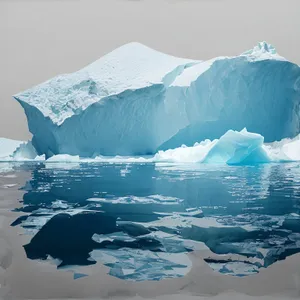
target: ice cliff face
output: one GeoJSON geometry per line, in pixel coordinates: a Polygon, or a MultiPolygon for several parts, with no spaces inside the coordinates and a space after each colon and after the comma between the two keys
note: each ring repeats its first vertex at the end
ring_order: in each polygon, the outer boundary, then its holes
{"type": "Polygon", "coordinates": [[[27,116],[29,128],[33,136],[32,142],[39,154],[45,154],[49,157],[56,154],[80,155],[82,157],[94,157],[98,155],[126,155],[149,154],[186,144],[190,146],[200,140],[220,138],[228,129],[241,130],[245,127],[250,131],[263,135],[268,142],[296,136],[300,131],[299,109],[300,97],[300,67],[287,61],[276,53],[274,47],[263,42],[253,49],[235,57],[221,57],[207,61],[195,61],[173,57],[156,51],[137,43],[128,44],[117,49],[90,65],[75,73],[58,76],[40,85],[14,96],[23,107],[27,116]]]}

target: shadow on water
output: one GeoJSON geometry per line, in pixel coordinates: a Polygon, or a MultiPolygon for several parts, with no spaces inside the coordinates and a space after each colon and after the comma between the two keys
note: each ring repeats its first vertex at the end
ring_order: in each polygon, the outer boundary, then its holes
{"type": "Polygon", "coordinates": [[[32,178],[25,186],[22,211],[26,214],[15,221],[12,225],[22,225],[27,233],[34,235],[30,243],[24,246],[28,259],[46,259],[50,257],[59,260],[58,267],[93,264],[98,261],[110,267],[110,275],[129,280],[157,280],[183,276],[191,269],[191,263],[187,255],[188,251],[209,249],[216,254],[216,258],[207,258],[206,262],[214,269],[222,273],[243,276],[257,273],[259,269],[300,251],[300,169],[298,164],[268,164],[253,166],[232,167],[227,166],[156,164],[48,164],[26,166],[32,170],[32,178]],[[233,257],[224,259],[224,254],[230,255],[239,254],[239,260],[233,257]]]}

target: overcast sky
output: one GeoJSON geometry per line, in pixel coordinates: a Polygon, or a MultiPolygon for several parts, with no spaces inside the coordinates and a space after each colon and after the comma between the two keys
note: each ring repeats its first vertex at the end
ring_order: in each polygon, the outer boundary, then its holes
{"type": "Polygon", "coordinates": [[[106,53],[127,42],[138,41],[158,50],[177,56],[199,59],[206,59],[220,55],[235,55],[251,48],[260,41],[265,40],[274,45],[279,53],[294,62],[300,64],[300,0],[130,0],[0,0],[0,135],[16,139],[26,139],[30,138],[24,113],[18,104],[10,96],[61,73],[73,72],[94,61],[106,53]]]}

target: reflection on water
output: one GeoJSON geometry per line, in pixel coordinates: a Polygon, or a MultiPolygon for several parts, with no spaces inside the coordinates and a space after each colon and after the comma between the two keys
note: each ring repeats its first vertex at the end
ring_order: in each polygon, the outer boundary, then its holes
{"type": "Polygon", "coordinates": [[[98,261],[109,267],[111,275],[128,280],[156,280],[184,276],[190,269],[192,264],[187,254],[191,251],[208,249],[217,255],[206,257],[206,261],[213,269],[222,273],[242,276],[257,273],[259,270],[300,251],[300,164],[270,164],[234,167],[230,166],[155,164],[46,164],[40,163],[13,167],[30,170],[33,178],[26,184],[22,210],[25,214],[12,225],[22,225],[27,233],[33,235],[30,243],[24,246],[28,258],[35,259],[56,258],[59,267],[94,264],[98,261]]]}

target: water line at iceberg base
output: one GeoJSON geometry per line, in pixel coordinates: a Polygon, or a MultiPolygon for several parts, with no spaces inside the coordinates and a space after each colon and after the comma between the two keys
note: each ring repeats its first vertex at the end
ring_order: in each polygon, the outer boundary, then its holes
{"type": "Polygon", "coordinates": [[[188,147],[184,145],[178,148],[158,151],[154,156],[97,156],[94,158],[83,158],[66,154],[55,155],[46,160],[44,155],[38,156],[31,142],[19,142],[7,140],[8,147],[1,147],[0,157],[0,161],[40,161],[48,163],[68,162],[69,163],[83,162],[87,163],[91,162],[120,163],[158,163],[162,162],[175,163],[198,163],[215,164],[244,165],[277,162],[291,162],[300,161],[300,134],[292,139],[285,139],[271,143],[264,144],[264,137],[259,134],[248,132],[246,128],[240,131],[229,130],[221,137],[212,141],[208,139],[194,144],[194,146],[188,147]]]}

